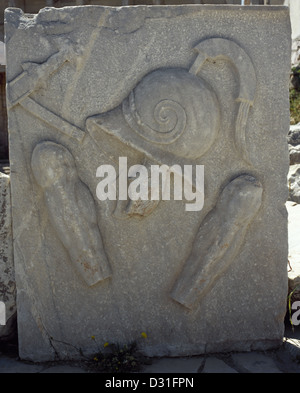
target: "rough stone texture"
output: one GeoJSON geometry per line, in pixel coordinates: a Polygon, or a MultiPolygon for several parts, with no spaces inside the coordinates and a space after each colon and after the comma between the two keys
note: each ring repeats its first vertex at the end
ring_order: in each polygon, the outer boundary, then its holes
{"type": "Polygon", "coordinates": [[[233,368],[229,366],[222,360],[215,357],[208,357],[210,358],[206,359],[204,369],[203,367],[202,373],[215,373],[217,369],[219,373],[237,373],[237,371],[233,369],[233,368]]]}
{"type": "Polygon", "coordinates": [[[299,204],[300,202],[300,164],[296,164],[290,166],[287,179],[288,182],[289,194],[288,200],[291,201],[295,202],[299,204]]]}
{"type": "Polygon", "coordinates": [[[147,365],[143,367],[142,372],[145,373],[167,373],[165,372],[172,373],[197,373],[202,368],[204,363],[204,358],[192,357],[190,358],[172,358],[152,359],[151,365],[147,365]]]}
{"type": "Polygon", "coordinates": [[[242,353],[238,354],[234,354],[232,357],[235,364],[240,370],[244,370],[244,372],[257,373],[281,373],[273,359],[263,354],[251,353],[242,353]]]}
{"type": "Polygon", "coordinates": [[[290,159],[290,163],[291,165],[300,164],[300,145],[296,146],[290,146],[289,149],[290,159]]]}
{"type": "Polygon", "coordinates": [[[296,124],[298,125],[292,125],[290,126],[290,130],[288,134],[288,143],[293,146],[295,146],[300,145],[300,124],[296,124]]]}
{"type": "Polygon", "coordinates": [[[1,216],[0,225],[0,301],[4,303],[5,307],[5,315],[6,325],[0,325],[0,342],[10,340],[16,333],[16,312],[17,308],[16,303],[16,289],[13,259],[13,250],[12,227],[11,211],[10,188],[10,176],[0,172],[0,212],[1,216]]]}
{"type": "Polygon", "coordinates": [[[290,129],[288,136],[289,151],[290,157],[290,165],[300,164],[300,125],[298,124],[293,126],[291,126],[290,129]]]}
{"type": "Polygon", "coordinates": [[[19,373],[38,373],[42,371],[43,370],[43,366],[35,364],[25,364],[20,362],[13,358],[5,358],[1,357],[0,360],[0,374],[6,374],[10,373],[14,374],[19,373]]]}
{"type": "Polygon", "coordinates": [[[297,39],[293,40],[292,45],[292,51],[291,62],[292,66],[298,66],[300,61],[300,41],[299,36],[297,39]]]}
{"type": "Polygon", "coordinates": [[[93,354],[99,349],[90,336],[94,336],[101,347],[105,341],[125,343],[136,339],[141,350],[151,356],[177,356],[234,350],[266,349],[278,346],[282,342],[287,291],[287,214],[285,206],[287,195],[286,179],[289,165],[288,147],[286,141],[289,125],[290,22],[288,9],[284,7],[199,6],[125,7],[121,8],[85,7],[41,10],[38,15],[25,15],[18,9],[6,10],[7,69],[14,246],[18,300],[19,351],[22,359],[47,360],[93,354]],[[128,165],[204,165],[205,193],[203,210],[190,212],[191,203],[184,200],[157,201],[99,200],[96,193],[100,179],[95,176],[100,165],[113,164],[118,172],[119,156],[128,158],[128,165]],[[269,58],[277,58],[269,73],[269,58]],[[147,339],[140,339],[141,332],[147,332],[147,339]]]}

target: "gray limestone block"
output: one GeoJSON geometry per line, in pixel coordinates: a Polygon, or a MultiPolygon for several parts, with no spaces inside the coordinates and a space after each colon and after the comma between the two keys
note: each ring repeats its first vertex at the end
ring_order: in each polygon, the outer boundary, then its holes
{"type": "Polygon", "coordinates": [[[10,176],[0,172],[0,303],[0,342],[12,339],[16,334],[16,314],[17,310],[16,301],[16,291],[15,276],[13,260],[13,249],[12,226],[11,206],[10,183],[10,176]]]}
{"type": "Polygon", "coordinates": [[[300,145],[300,124],[296,124],[298,125],[292,125],[290,126],[290,130],[288,134],[288,139],[287,137],[288,142],[290,145],[295,146],[300,145]]]}
{"type": "Polygon", "coordinates": [[[290,165],[293,165],[300,164],[300,144],[296,146],[291,146],[290,144],[289,148],[290,160],[290,165]]]}
{"type": "Polygon", "coordinates": [[[289,195],[288,200],[293,202],[300,203],[300,164],[296,164],[290,166],[287,178],[288,185],[289,191],[289,195]]]}
{"type": "Polygon", "coordinates": [[[39,361],[90,356],[107,342],[125,344],[136,340],[140,351],[149,356],[185,356],[231,350],[247,351],[252,348],[266,349],[280,345],[283,336],[287,289],[287,215],[285,204],[288,193],[286,182],[289,165],[289,155],[286,140],[289,126],[290,21],[288,7],[258,7],[185,5],[181,6],[161,6],[111,7],[91,6],[42,9],[37,15],[25,15],[20,9],[8,8],[5,13],[7,60],[7,103],[9,115],[9,132],[14,252],[18,298],[19,349],[21,358],[39,361]],[[154,179],[157,168],[161,169],[164,186],[154,179]],[[269,73],[269,58],[277,58],[269,73]]]}

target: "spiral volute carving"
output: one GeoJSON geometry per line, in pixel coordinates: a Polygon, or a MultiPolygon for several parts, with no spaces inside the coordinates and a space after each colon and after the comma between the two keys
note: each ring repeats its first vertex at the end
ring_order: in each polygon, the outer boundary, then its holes
{"type": "Polygon", "coordinates": [[[171,99],[163,99],[156,104],[154,108],[146,108],[150,111],[150,116],[152,119],[151,124],[142,119],[141,115],[138,111],[136,107],[134,92],[131,92],[128,98],[123,103],[123,112],[126,120],[131,127],[141,136],[149,141],[164,144],[170,144],[179,138],[185,129],[186,125],[186,118],[187,118],[185,110],[181,104],[171,99]]]}

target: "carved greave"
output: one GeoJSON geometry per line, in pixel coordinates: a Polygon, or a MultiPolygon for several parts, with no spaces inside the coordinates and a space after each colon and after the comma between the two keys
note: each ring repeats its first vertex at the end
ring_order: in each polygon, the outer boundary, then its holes
{"type": "Polygon", "coordinates": [[[77,174],[75,163],[73,157],[68,150],[61,145],[51,142],[42,142],[35,147],[32,156],[31,166],[37,183],[42,187],[50,221],[57,234],[67,251],[73,264],[86,283],[90,286],[95,284],[111,275],[111,270],[104,249],[96,218],[96,211],[93,198],[88,188],[80,179],[77,174]]]}
{"type": "Polygon", "coordinates": [[[260,208],[262,201],[262,187],[258,181],[253,177],[248,175],[242,175],[231,181],[223,190],[216,205],[207,215],[201,225],[196,236],[191,253],[179,278],[174,287],[171,295],[173,299],[190,309],[194,308],[196,302],[206,294],[211,289],[218,279],[229,267],[234,260],[246,235],[248,226],[260,208]]]}

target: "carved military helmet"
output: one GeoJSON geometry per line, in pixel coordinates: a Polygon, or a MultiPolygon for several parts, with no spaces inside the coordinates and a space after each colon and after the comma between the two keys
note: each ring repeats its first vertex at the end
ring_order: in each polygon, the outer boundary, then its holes
{"type": "Polygon", "coordinates": [[[158,69],[145,76],[122,103],[122,109],[125,120],[135,133],[149,142],[160,145],[162,149],[179,156],[194,158],[201,156],[210,148],[216,137],[220,126],[220,111],[218,101],[215,94],[207,83],[191,74],[186,69],[158,69]]]}
{"type": "Polygon", "coordinates": [[[247,160],[245,137],[245,131],[249,109],[253,104],[256,82],[255,72],[249,57],[241,47],[230,40],[219,38],[214,38],[203,41],[194,48],[197,54],[196,59],[189,70],[182,68],[160,68],[145,75],[118,107],[109,112],[87,119],[87,129],[95,141],[100,130],[116,137],[126,144],[154,157],[158,151],[189,159],[193,159],[203,156],[212,146],[218,134],[221,121],[221,108],[216,95],[209,83],[203,79],[199,75],[203,65],[209,59],[225,58],[229,61],[232,67],[238,73],[240,83],[239,96],[236,101],[239,102],[239,109],[236,121],[235,144],[237,151],[241,152],[243,159],[247,160]]]}
{"type": "Polygon", "coordinates": [[[139,150],[157,149],[174,155],[193,159],[201,156],[211,147],[218,133],[220,125],[220,110],[217,98],[211,87],[203,80],[189,73],[187,69],[177,68],[161,68],[146,75],[142,79],[124,100],[120,106],[107,113],[88,119],[87,128],[90,133],[95,135],[95,124],[107,133],[116,136],[124,142],[128,140],[131,145],[139,150]]]}

